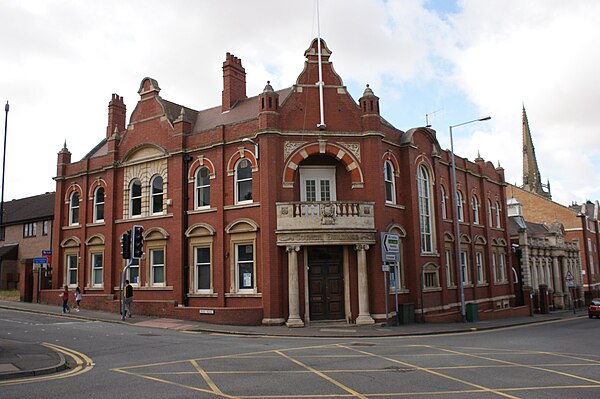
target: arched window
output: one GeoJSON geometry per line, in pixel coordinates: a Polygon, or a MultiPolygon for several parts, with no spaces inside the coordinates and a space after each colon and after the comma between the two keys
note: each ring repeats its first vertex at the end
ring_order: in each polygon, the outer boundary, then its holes
{"type": "Polygon", "coordinates": [[[69,203],[69,225],[78,225],[79,223],[79,203],[80,201],[78,192],[74,191],[71,195],[69,203]]]}
{"type": "Polygon", "coordinates": [[[491,200],[488,199],[488,210],[487,208],[488,214],[488,222],[489,226],[493,226],[492,211],[492,205],[491,200]]]}
{"type": "Polygon", "coordinates": [[[386,203],[395,203],[395,191],[394,172],[392,163],[389,161],[384,161],[384,173],[385,193],[385,197],[386,203]]]}
{"type": "Polygon", "coordinates": [[[431,289],[435,289],[439,287],[439,268],[432,264],[428,264],[423,266],[422,272],[423,290],[431,289]]]}
{"type": "Polygon", "coordinates": [[[235,180],[236,202],[237,204],[244,203],[248,203],[252,202],[252,166],[250,161],[245,158],[241,158],[237,163],[235,167],[235,180]]]}
{"type": "Polygon", "coordinates": [[[461,191],[457,190],[456,194],[457,206],[457,211],[458,215],[457,215],[459,223],[464,221],[464,218],[463,198],[461,191]]]}
{"type": "Polygon", "coordinates": [[[196,173],[195,178],[195,192],[196,196],[195,201],[195,209],[207,207],[210,205],[210,173],[208,167],[200,167],[196,173]]]}
{"type": "Polygon", "coordinates": [[[443,219],[447,219],[447,211],[446,194],[444,186],[440,186],[441,190],[441,207],[442,217],[443,219]]]}
{"type": "Polygon", "coordinates": [[[136,179],[131,182],[130,187],[130,217],[141,216],[142,202],[142,188],[140,180],[136,179]]]}
{"type": "Polygon", "coordinates": [[[94,222],[104,222],[104,209],[105,195],[105,191],[103,187],[99,187],[95,190],[94,197],[94,222]]]}
{"type": "Polygon", "coordinates": [[[151,182],[151,214],[158,214],[163,212],[163,180],[161,176],[155,176],[151,182]]]}
{"type": "Polygon", "coordinates": [[[473,224],[479,224],[479,206],[477,197],[474,194],[472,197],[472,204],[473,220],[473,224]]]}
{"type": "Polygon", "coordinates": [[[417,175],[418,197],[421,238],[421,252],[426,253],[433,253],[432,223],[431,204],[431,195],[430,197],[431,190],[430,183],[431,185],[428,169],[423,165],[418,166],[417,175]]]}
{"type": "Polygon", "coordinates": [[[500,205],[497,201],[495,204],[496,205],[495,210],[495,219],[496,227],[499,228],[501,227],[500,214],[500,205]]]}

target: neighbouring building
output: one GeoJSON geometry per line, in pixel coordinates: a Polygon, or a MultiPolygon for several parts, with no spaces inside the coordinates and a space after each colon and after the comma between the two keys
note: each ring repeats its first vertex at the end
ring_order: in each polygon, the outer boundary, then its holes
{"type": "Polygon", "coordinates": [[[516,240],[518,234],[514,222],[523,219],[528,226],[524,227],[517,223],[518,228],[526,228],[527,237],[519,236],[519,245],[525,244],[530,246],[534,243],[540,244],[536,250],[540,258],[524,258],[514,262],[521,267],[523,285],[530,285],[534,293],[539,292],[538,285],[548,286],[553,293],[556,307],[560,308],[567,305],[566,272],[570,271],[577,274],[573,278],[577,298],[585,296],[586,302],[600,290],[600,235],[598,225],[598,203],[588,202],[582,205],[573,204],[568,207],[552,201],[549,184],[542,184],[526,112],[523,106],[523,186],[519,187],[510,184],[506,185],[506,195],[509,200],[509,205],[513,210],[509,215],[514,221],[508,224],[512,239],[516,240]],[[558,254],[558,271],[554,266],[556,256],[550,254],[558,254]],[[577,246],[577,257],[570,249],[573,245],[577,246]]]}
{"type": "MultiPolygon", "coordinates": [[[[482,316],[515,311],[508,241],[504,171],[478,157],[474,162],[457,156],[458,215],[454,211],[449,150],[441,150],[434,130],[424,127],[401,131],[380,116],[379,99],[368,84],[357,103],[351,96],[332,66],[328,45],[315,39],[306,50],[304,68],[292,86],[275,91],[268,81],[261,94],[246,96],[246,74],[241,60],[228,52],[223,67],[222,105],[200,111],[163,99],[156,79],[144,78],[139,87],[140,98],[127,124],[124,99],[114,93],[109,104],[106,136],[81,161],[73,162],[66,144],[57,157],[53,289],[44,293],[46,301],[54,302],[57,289],[64,284],[83,287],[86,306],[117,311],[120,272],[126,265],[121,256],[121,235],[135,225],[143,225],[145,257],[129,266],[126,277],[133,283],[136,312],[201,320],[216,323],[255,324],[282,324],[297,327],[319,320],[339,320],[364,325],[385,319],[386,300],[392,305],[396,288],[385,290],[384,280],[397,281],[400,304],[422,320],[456,320],[460,303],[457,258],[462,269],[465,301],[477,304],[482,316]],[[397,270],[384,275],[380,245],[382,231],[399,235],[400,259],[397,270]],[[460,223],[460,236],[455,238],[455,219],[460,223]],[[316,83],[322,64],[322,85],[316,83]]],[[[95,131],[95,126],[83,126],[84,130],[95,131]]]]}
{"type": "Polygon", "coordinates": [[[4,202],[4,215],[0,231],[0,289],[20,289],[22,301],[31,301],[41,286],[36,279],[34,284],[33,264],[34,258],[42,258],[42,252],[51,249],[55,197],[55,193],[45,193],[45,194],[4,202]]]}

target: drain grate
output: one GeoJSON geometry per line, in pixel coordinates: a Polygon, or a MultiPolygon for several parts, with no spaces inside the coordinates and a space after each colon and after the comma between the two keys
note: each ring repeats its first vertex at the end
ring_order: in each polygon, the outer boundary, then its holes
{"type": "Polygon", "coordinates": [[[147,333],[141,333],[136,335],[139,335],[137,336],[153,337],[160,336],[159,334],[147,333]]]}

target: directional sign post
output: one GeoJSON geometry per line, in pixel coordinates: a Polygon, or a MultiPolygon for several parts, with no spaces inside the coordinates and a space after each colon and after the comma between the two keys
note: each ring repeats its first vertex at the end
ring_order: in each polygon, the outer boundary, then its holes
{"type": "Polygon", "coordinates": [[[386,325],[388,322],[388,298],[389,292],[387,288],[388,276],[392,266],[394,269],[394,282],[396,313],[397,324],[399,324],[398,305],[398,263],[400,260],[400,244],[399,235],[386,232],[381,232],[381,243],[382,265],[382,269],[384,276],[384,283],[386,311],[386,325]]]}

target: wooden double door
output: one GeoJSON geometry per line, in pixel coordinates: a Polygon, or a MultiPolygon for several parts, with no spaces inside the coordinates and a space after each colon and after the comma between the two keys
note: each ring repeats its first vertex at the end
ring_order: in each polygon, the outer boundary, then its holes
{"type": "Polygon", "coordinates": [[[338,246],[321,246],[317,247],[308,247],[309,285],[309,293],[310,315],[310,320],[337,320],[345,318],[344,307],[344,285],[342,247],[338,246]]]}

